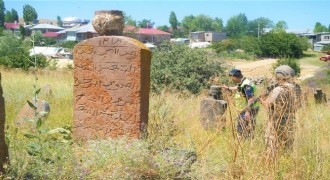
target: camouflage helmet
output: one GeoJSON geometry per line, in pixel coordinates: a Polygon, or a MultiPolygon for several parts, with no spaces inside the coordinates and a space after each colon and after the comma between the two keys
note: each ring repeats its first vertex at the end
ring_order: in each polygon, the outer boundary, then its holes
{"type": "Polygon", "coordinates": [[[295,76],[295,72],[290,66],[286,65],[282,65],[278,66],[275,70],[275,73],[276,77],[281,78],[291,78],[295,76]]]}

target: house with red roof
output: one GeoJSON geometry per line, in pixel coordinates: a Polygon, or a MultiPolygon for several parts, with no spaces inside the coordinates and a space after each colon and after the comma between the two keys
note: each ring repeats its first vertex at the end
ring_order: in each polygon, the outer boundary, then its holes
{"type": "MultiPolygon", "coordinates": [[[[136,31],[135,31],[129,35],[127,35],[138,40],[144,43],[161,44],[161,43],[166,41],[170,41],[171,37],[171,33],[165,32],[157,29],[149,28],[137,28],[136,31]]],[[[123,33],[124,35],[129,32],[126,32],[124,31],[123,33]]]]}
{"type": "Polygon", "coordinates": [[[20,24],[15,22],[16,23],[4,23],[5,29],[12,31],[14,34],[18,34],[21,32],[19,30],[20,24]]]}

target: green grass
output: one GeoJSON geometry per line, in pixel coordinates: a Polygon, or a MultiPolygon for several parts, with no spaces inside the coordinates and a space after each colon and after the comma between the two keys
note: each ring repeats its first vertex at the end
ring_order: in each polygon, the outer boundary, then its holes
{"type": "MultiPolygon", "coordinates": [[[[274,166],[269,165],[265,157],[264,130],[267,118],[266,111],[262,108],[258,116],[255,138],[251,141],[239,142],[232,133],[236,126],[235,118],[238,112],[231,102],[225,114],[226,122],[226,129],[205,131],[200,124],[200,102],[206,95],[183,97],[179,94],[164,93],[150,96],[149,124],[148,128],[149,136],[145,139],[127,142],[126,138],[121,138],[114,140],[95,141],[84,144],[65,144],[50,140],[41,135],[42,153],[48,156],[53,161],[48,161],[37,156],[31,156],[26,152],[28,145],[34,140],[23,137],[23,133],[30,131],[22,127],[16,127],[14,120],[19,111],[28,99],[32,99],[33,93],[33,74],[15,70],[8,71],[1,69],[3,90],[6,103],[6,124],[7,128],[6,135],[9,140],[11,166],[7,166],[7,172],[4,176],[9,179],[135,179],[171,179],[178,177],[196,179],[233,179],[237,178],[250,179],[329,179],[330,167],[330,117],[329,106],[314,104],[312,93],[308,94],[308,106],[303,106],[298,112],[296,122],[297,126],[293,151],[282,155],[274,166]],[[181,151],[188,151],[197,153],[197,161],[190,167],[191,171],[185,172],[185,166],[177,166],[174,160],[182,158],[181,151]],[[169,150],[164,155],[164,148],[169,150]]],[[[40,98],[48,101],[51,107],[51,111],[48,118],[43,125],[43,129],[50,129],[72,125],[73,97],[73,73],[69,71],[58,71],[43,71],[38,73],[38,87],[42,87],[49,83],[52,87],[53,97],[48,97],[41,91],[40,98]]]]}
{"type": "Polygon", "coordinates": [[[324,55],[323,53],[307,51],[303,54],[306,55],[303,58],[299,59],[299,62],[302,64],[307,64],[316,66],[320,67],[328,65],[327,64],[327,63],[323,61],[321,61],[318,59],[324,55]]]}

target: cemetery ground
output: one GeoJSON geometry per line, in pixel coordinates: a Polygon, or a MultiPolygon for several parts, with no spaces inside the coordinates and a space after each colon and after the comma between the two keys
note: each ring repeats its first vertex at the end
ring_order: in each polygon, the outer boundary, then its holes
{"type": "MultiPolygon", "coordinates": [[[[38,78],[37,87],[42,88],[48,84],[52,87],[52,96],[41,90],[38,98],[47,100],[51,107],[50,113],[47,120],[41,124],[41,132],[25,127],[19,127],[15,125],[15,118],[27,100],[32,100],[34,91],[33,87],[34,81],[33,73],[28,73],[18,70],[9,70],[1,69],[3,90],[6,103],[6,138],[10,154],[10,165],[6,166],[6,173],[3,178],[12,179],[169,179],[177,178],[210,179],[328,179],[330,172],[330,113],[328,105],[314,104],[313,93],[310,88],[303,84],[303,89],[307,94],[307,104],[303,105],[299,110],[297,114],[294,145],[292,151],[283,153],[275,163],[270,163],[265,157],[264,130],[267,118],[266,111],[262,108],[257,119],[257,125],[254,139],[247,141],[237,141],[235,134],[236,123],[235,119],[239,111],[234,108],[233,102],[230,96],[225,95],[228,101],[228,108],[224,116],[226,120],[226,127],[207,131],[202,128],[199,118],[200,114],[200,103],[206,96],[207,89],[200,95],[184,95],[165,92],[158,94],[150,94],[148,136],[140,140],[132,140],[128,142],[126,138],[104,141],[94,141],[84,144],[72,141],[69,135],[63,130],[57,133],[56,128],[70,129],[73,118],[73,71],[68,69],[46,70],[38,70],[38,78]]],[[[249,61],[228,60],[228,63],[242,69],[247,76],[254,76],[262,72],[264,76],[271,76],[270,64],[266,63],[262,66],[256,65],[249,61]]],[[[302,77],[316,72],[310,68],[325,66],[325,62],[317,62],[317,57],[307,57],[300,60],[302,68],[302,77]]],[[[330,97],[330,87],[325,86],[321,89],[330,97]]],[[[261,85],[260,92],[265,88],[261,85]]]]}

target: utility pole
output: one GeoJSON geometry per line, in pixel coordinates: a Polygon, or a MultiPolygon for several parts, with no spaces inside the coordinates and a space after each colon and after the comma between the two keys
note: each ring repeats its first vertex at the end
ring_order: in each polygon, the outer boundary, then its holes
{"type": "Polygon", "coordinates": [[[258,38],[259,40],[260,29],[260,25],[258,21],[258,38]]]}

